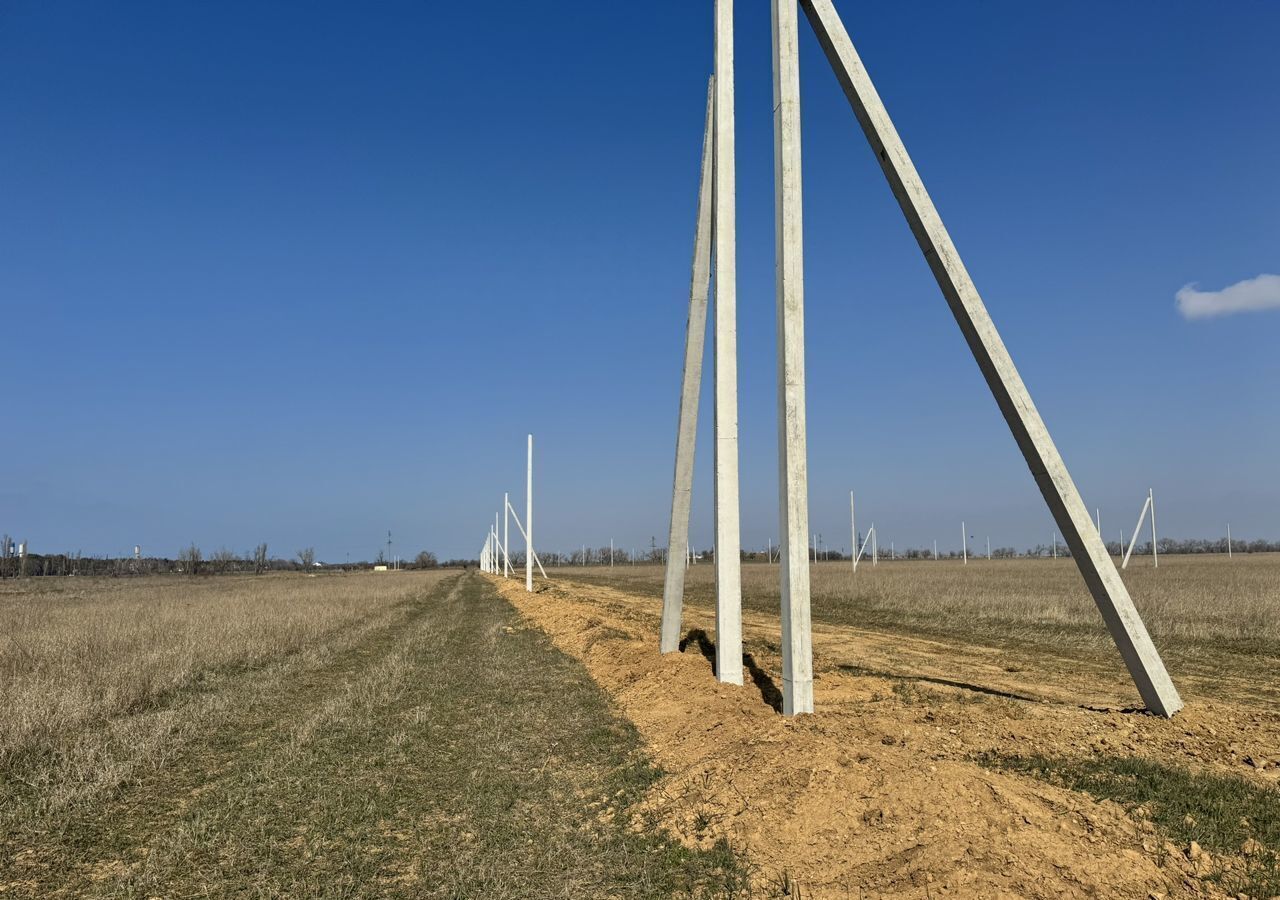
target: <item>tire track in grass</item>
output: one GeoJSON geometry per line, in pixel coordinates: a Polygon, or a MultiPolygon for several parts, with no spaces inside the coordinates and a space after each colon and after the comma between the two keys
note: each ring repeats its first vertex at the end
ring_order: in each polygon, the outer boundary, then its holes
{"type": "Polygon", "coordinates": [[[61,830],[39,852],[64,863],[45,870],[33,893],[43,896],[468,897],[598,896],[655,897],[679,893],[734,895],[745,882],[743,866],[727,849],[687,850],[656,831],[632,828],[630,809],[657,775],[640,754],[633,727],[610,712],[607,699],[576,661],[556,651],[541,632],[522,628],[512,607],[475,574],[457,577],[417,600],[397,625],[380,630],[326,665],[283,681],[272,698],[197,740],[165,771],[61,830]]]}

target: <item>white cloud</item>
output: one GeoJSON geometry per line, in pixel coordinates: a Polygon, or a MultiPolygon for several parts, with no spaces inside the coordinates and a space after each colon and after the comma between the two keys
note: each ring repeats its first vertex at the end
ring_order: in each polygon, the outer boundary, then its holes
{"type": "Polygon", "coordinates": [[[1187,319],[1197,319],[1244,312],[1280,309],[1280,275],[1262,274],[1255,278],[1243,280],[1218,291],[1200,291],[1194,283],[1185,286],[1176,293],[1176,303],[1180,314],[1187,319]]]}

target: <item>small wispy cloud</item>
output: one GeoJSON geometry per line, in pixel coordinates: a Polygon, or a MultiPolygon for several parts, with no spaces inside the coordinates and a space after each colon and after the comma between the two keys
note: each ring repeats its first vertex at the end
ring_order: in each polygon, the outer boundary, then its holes
{"type": "Polygon", "coordinates": [[[1238,282],[1218,291],[1201,291],[1196,284],[1188,284],[1176,293],[1176,304],[1181,315],[1188,320],[1280,308],[1280,275],[1263,274],[1253,278],[1238,282]]]}

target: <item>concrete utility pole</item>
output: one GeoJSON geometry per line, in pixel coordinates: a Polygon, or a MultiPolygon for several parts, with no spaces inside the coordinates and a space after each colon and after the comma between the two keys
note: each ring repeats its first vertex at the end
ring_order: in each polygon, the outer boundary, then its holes
{"type": "Polygon", "coordinates": [[[715,0],[714,214],[715,384],[715,461],[715,556],[717,605],[716,671],[719,681],[741,685],[743,681],[741,603],[736,306],[736,204],[733,0],[715,0]]]}
{"type": "Polygon", "coordinates": [[[527,592],[533,592],[533,566],[534,550],[533,537],[534,531],[532,507],[533,503],[533,435],[529,434],[527,440],[527,471],[526,494],[526,515],[524,525],[526,544],[526,560],[525,571],[527,592]]]}
{"type": "Polygon", "coordinates": [[[851,546],[853,550],[851,554],[852,562],[852,571],[856,573],[858,558],[858,547],[854,501],[854,492],[850,490],[851,535],[851,546]]]}
{"type": "Polygon", "coordinates": [[[1098,532],[1089,528],[1089,516],[1078,491],[928,193],[830,0],[800,0],[823,48],[988,385],[1071,551],[1147,707],[1157,714],[1171,717],[1183,704],[1098,532]]]}
{"type": "Polygon", "coordinates": [[[967,529],[964,521],[962,519],[962,555],[964,564],[967,565],[967,529]]]}
{"type": "Polygon", "coordinates": [[[1149,489],[1150,512],[1152,540],[1153,568],[1158,568],[1158,555],[1157,540],[1156,517],[1156,512],[1153,489],[1149,489]]]}
{"type": "Polygon", "coordinates": [[[688,566],[688,538],[699,401],[701,389],[711,264],[713,177],[713,144],[715,80],[713,75],[708,84],[698,196],[684,362],[677,434],[675,469],[664,586],[660,647],[662,654],[678,651],[682,621],[682,608],[685,573],[688,566]]]}
{"type": "Polygon", "coordinates": [[[504,493],[503,522],[504,569],[503,573],[504,577],[509,577],[511,570],[507,549],[509,546],[509,512],[510,506],[509,497],[509,493],[504,493]]]}
{"type": "MultiPolygon", "coordinates": [[[[1231,527],[1229,523],[1227,523],[1227,541],[1228,555],[1229,559],[1232,558],[1232,544],[1231,527]]],[[[22,546],[25,551],[25,543],[22,546]]]]}

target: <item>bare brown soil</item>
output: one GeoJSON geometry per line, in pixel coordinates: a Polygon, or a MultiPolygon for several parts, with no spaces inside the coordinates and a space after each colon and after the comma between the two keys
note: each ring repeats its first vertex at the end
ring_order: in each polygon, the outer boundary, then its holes
{"type": "Polygon", "coordinates": [[[1171,722],[1135,710],[1137,696],[1120,666],[1100,663],[828,625],[814,626],[816,715],[787,719],[778,714],[777,615],[745,614],[746,687],[718,684],[707,652],[715,621],[705,609],[685,609],[685,652],[663,656],[656,651],[660,605],[652,597],[560,580],[529,596],[517,582],[494,579],[526,618],[547,632],[559,648],[579,658],[639,731],[664,777],[652,790],[647,805],[684,843],[706,847],[722,836],[749,854],[762,893],[796,885],[803,897],[1126,897],[1216,895],[1218,890],[1190,849],[1167,844],[1143,814],[1032,778],[984,768],[973,760],[984,751],[1073,757],[1093,753],[1144,756],[1196,770],[1227,772],[1273,785],[1280,777],[1280,715],[1261,705],[1249,681],[1225,676],[1179,681],[1189,706],[1171,722]]]}

